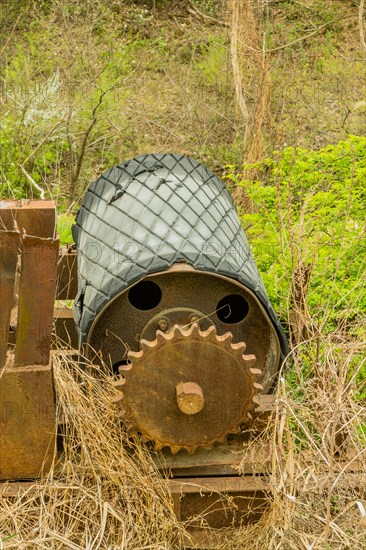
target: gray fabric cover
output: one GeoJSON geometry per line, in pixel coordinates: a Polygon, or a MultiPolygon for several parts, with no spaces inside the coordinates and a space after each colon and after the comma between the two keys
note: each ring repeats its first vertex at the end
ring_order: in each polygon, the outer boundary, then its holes
{"type": "Polygon", "coordinates": [[[279,336],[283,353],[286,353],[286,339],[267,296],[231,197],[221,180],[200,163],[188,157],[176,154],[151,154],[141,156],[110,169],[89,186],[73,227],[73,235],[77,248],[78,278],[79,290],[74,309],[74,315],[80,336],[80,343],[84,342],[95,317],[111,298],[136,281],[149,274],[164,270],[176,262],[186,261],[196,269],[221,274],[238,280],[254,292],[267,311],[279,336]]]}

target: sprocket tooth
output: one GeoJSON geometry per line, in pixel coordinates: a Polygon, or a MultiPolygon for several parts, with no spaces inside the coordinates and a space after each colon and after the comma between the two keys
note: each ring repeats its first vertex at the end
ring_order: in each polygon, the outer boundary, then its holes
{"type": "MultiPolygon", "coordinates": [[[[225,433],[223,436],[215,440],[217,443],[221,443],[222,444],[226,442],[228,433],[225,433]]],[[[232,433],[231,429],[229,433],[232,433]]]]}
{"type": "MultiPolygon", "coordinates": [[[[139,357],[142,357],[144,351],[148,349],[155,348],[157,344],[157,339],[153,340],[155,341],[144,340],[146,339],[141,339],[140,343],[141,347],[141,351],[139,357]]],[[[130,358],[130,355],[129,356],[130,358]]]]}
{"type": "MultiPolygon", "coordinates": [[[[171,447],[170,445],[170,450],[172,454],[172,455],[176,455],[182,448],[181,446],[176,445],[172,445],[171,447]]],[[[188,452],[190,452],[188,448],[187,447],[188,452]]],[[[190,454],[192,454],[191,452],[190,454]]]]}
{"type": "Polygon", "coordinates": [[[249,354],[247,355],[243,354],[242,356],[243,360],[248,368],[252,367],[256,362],[256,356],[253,354],[249,354]]]}
{"type": "Polygon", "coordinates": [[[154,447],[156,451],[161,451],[166,445],[163,443],[156,441],[154,443],[154,447]]]}
{"type": "Polygon", "coordinates": [[[118,369],[118,371],[122,376],[124,372],[127,372],[131,370],[132,368],[132,363],[127,363],[129,364],[119,366],[118,369]]]}
{"type": "Polygon", "coordinates": [[[236,343],[231,343],[231,348],[234,350],[241,350],[239,351],[244,352],[246,348],[246,346],[245,342],[240,342],[236,343]]]}
{"type": "Polygon", "coordinates": [[[192,323],[191,323],[188,329],[190,332],[191,333],[198,333],[200,332],[200,328],[198,323],[196,321],[192,323]]]}
{"type": "Polygon", "coordinates": [[[258,406],[255,407],[255,412],[260,412],[261,408],[261,401],[259,397],[259,396],[256,395],[252,397],[254,398],[252,399],[254,404],[258,406]]]}
{"type": "Polygon", "coordinates": [[[217,335],[216,337],[219,342],[226,342],[230,344],[231,344],[233,338],[233,334],[230,332],[226,332],[225,334],[221,335],[217,335]]]}
{"type": "Polygon", "coordinates": [[[133,423],[133,420],[127,420],[126,423],[126,425],[129,431],[134,434],[136,435],[140,433],[139,430],[138,426],[133,423]]]}
{"type": "Polygon", "coordinates": [[[171,327],[165,332],[159,330],[155,333],[160,336],[159,337],[158,339],[159,343],[162,343],[166,341],[170,341],[177,337],[177,331],[179,336],[181,335],[181,327],[177,324],[176,324],[171,327]]]}
{"type": "Polygon", "coordinates": [[[205,338],[209,337],[211,335],[215,337],[216,339],[216,327],[213,325],[212,325],[205,330],[203,331],[200,330],[199,332],[202,337],[205,338]]]}
{"type": "Polygon", "coordinates": [[[263,373],[261,369],[255,368],[250,368],[250,371],[252,375],[257,376],[261,376],[263,373]]]}
{"type": "Polygon", "coordinates": [[[125,385],[126,381],[126,379],[124,378],[119,378],[119,379],[112,382],[112,385],[117,389],[125,385]]]}
{"type": "Polygon", "coordinates": [[[129,351],[128,354],[128,359],[139,358],[143,356],[143,350],[141,350],[136,352],[132,351],[129,351]]]}
{"type": "Polygon", "coordinates": [[[225,442],[228,434],[229,436],[229,433],[236,434],[240,434],[242,431],[240,425],[237,426],[237,427],[232,430],[230,430],[230,432],[226,434],[225,440],[225,442]]]}
{"type": "Polygon", "coordinates": [[[133,434],[132,425],[125,417],[124,422],[124,423],[127,429],[131,434],[132,436],[133,434]]]}

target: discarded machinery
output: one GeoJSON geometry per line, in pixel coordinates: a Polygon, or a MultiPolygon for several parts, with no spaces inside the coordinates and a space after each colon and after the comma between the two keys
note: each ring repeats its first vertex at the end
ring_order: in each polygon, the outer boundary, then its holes
{"type": "Polygon", "coordinates": [[[235,520],[222,511],[214,493],[224,491],[234,496],[237,508],[255,519],[261,509],[268,486],[264,475],[269,469],[270,457],[265,449],[247,462],[246,476],[238,476],[235,465],[240,459],[248,428],[261,425],[257,418],[271,408],[271,393],[282,357],[286,352],[286,340],[267,297],[230,195],[221,181],[204,166],[183,155],[159,154],[139,157],[107,171],[88,188],[77,217],[73,232],[77,252],[62,252],[58,259],[58,242],[55,236],[55,206],[49,201],[0,201],[1,364],[0,385],[1,427],[0,440],[0,480],[36,478],[51,462],[55,447],[55,408],[52,378],[51,329],[53,315],[56,336],[61,340],[68,340],[104,368],[114,372],[122,413],[131,430],[151,442],[151,449],[162,449],[163,467],[171,472],[170,485],[178,516],[187,519],[206,506],[210,508],[214,526],[230,525],[235,520]],[[60,300],[74,299],[74,321],[68,308],[54,309],[54,297],[60,300]],[[15,281],[20,268],[20,277],[18,305],[12,309],[15,281]],[[9,332],[10,318],[17,318],[9,332]]]}
{"type": "Polygon", "coordinates": [[[261,404],[261,397],[270,392],[286,346],[285,337],[268,299],[231,197],[221,180],[199,163],[183,155],[158,154],[138,157],[110,170],[90,185],[77,216],[73,234],[77,249],[78,289],[74,310],[80,341],[89,356],[101,360],[120,376],[116,384],[120,391],[120,403],[130,428],[152,442],[157,450],[168,447],[174,455],[183,449],[192,454],[199,448],[225,441],[230,434],[239,434],[252,423],[261,404]]]}

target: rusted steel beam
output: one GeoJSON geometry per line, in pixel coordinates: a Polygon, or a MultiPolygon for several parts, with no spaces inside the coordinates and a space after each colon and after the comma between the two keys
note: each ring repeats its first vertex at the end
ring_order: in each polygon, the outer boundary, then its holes
{"type": "Polygon", "coordinates": [[[10,316],[14,298],[14,288],[16,272],[19,241],[19,232],[15,231],[0,231],[0,298],[1,302],[0,313],[0,371],[5,366],[9,335],[10,316]]]}
{"type": "Polygon", "coordinates": [[[52,330],[54,301],[56,289],[59,240],[25,236],[22,240],[22,260],[19,295],[17,329],[15,355],[15,366],[38,364],[45,365],[49,363],[52,330]]]}
{"type": "Polygon", "coordinates": [[[0,230],[13,230],[15,220],[21,233],[25,232],[26,234],[45,238],[54,238],[56,229],[56,216],[54,203],[50,200],[0,200],[0,230]]]}
{"type": "MultiPolygon", "coordinates": [[[[58,345],[65,346],[65,349],[78,349],[79,343],[79,339],[71,308],[65,307],[54,308],[54,329],[52,337],[52,349],[57,349],[58,345]]],[[[9,343],[15,345],[16,340],[17,326],[15,325],[9,335],[9,343]]]]}
{"type": "Polygon", "coordinates": [[[242,436],[235,436],[230,442],[218,443],[210,449],[204,448],[197,449],[195,453],[191,455],[187,453],[179,453],[173,456],[168,450],[163,450],[161,455],[154,456],[154,461],[157,467],[162,471],[169,471],[174,478],[185,477],[224,476],[237,476],[239,470],[244,474],[267,474],[271,470],[272,462],[272,454],[271,447],[266,444],[258,444],[253,446],[251,442],[244,442],[242,436]]]}
{"type": "Polygon", "coordinates": [[[38,477],[42,471],[47,471],[51,465],[55,450],[56,417],[52,373],[51,366],[36,366],[14,367],[9,360],[6,368],[1,372],[0,383],[0,480],[24,479],[38,477]]]}
{"type": "Polygon", "coordinates": [[[77,293],[77,270],[76,253],[68,253],[61,253],[59,258],[58,265],[58,274],[56,298],[59,300],[69,300],[74,299],[77,293]]]}
{"type": "Polygon", "coordinates": [[[226,476],[224,477],[214,477],[170,479],[167,482],[171,493],[190,494],[203,494],[216,492],[223,493],[266,491],[270,489],[269,478],[266,476],[226,476]]]}

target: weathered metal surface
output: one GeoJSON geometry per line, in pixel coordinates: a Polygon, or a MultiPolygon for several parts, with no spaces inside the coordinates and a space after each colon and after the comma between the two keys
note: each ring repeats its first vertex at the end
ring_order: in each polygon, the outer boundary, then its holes
{"type": "Polygon", "coordinates": [[[244,434],[230,436],[226,442],[222,444],[216,444],[210,448],[198,448],[194,454],[182,453],[173,456],[168,449],[154,455],[154,461],[159,470],[166,472],[173,478],[185,477],[220,476],[233,476],[238,475],[239,469],[242,474],[267,474],[271,471],[272,465],[272,450],[269,445],[250,442],[250,438],[251,432],[244,434]]]}
{"type": "Polygon", "coordinates": [[[3,370],[0,379],[0,480],[36,478],[42,470],[47,471],[51,464],[55,448],[56,421],[52,373],[51,366],[40,366],[12,367],[8,362],[7,367],[3,370]]]}
{"type": "Polygon", "coordinates": [[[14,288],[17,264],[19,240],[19,232],[15,231],[0,231],[0,298],[1,302],[0,313],[0,371],[5,366],[9,336],[10,315],[14,299],[14,288]]]}
{"type": "MultiPolygon", "coordinates": [[[[263,311],[252,294],[239,283],[226,277],[200,272],[185,264],[177,264],[165,272],[149,276],[143,281],[155,283],[161,289],[161,301],[152,309],[144,310],[133,306],[130,301],[129,288],[113,300],[95,321],[88,340],[93,350],[100,350],[106,364],[115,365],[128,358],[122,342],[133,351],[138,351],[140,347],[139,343],[141,336],[150,335],[152,318],[158,319],[160,314],[164,316],[166,312],[174,310],[183,312],[193,308],[209,318],[217,328],[218,334],[232,333],[234,342],[246,341],[247,353],[256,355],[256,366],[264,372],[261,381],[265,393],[273,384],[273,377],[279,365],[280,355],[277,338],[263,311]],[[248,312],[241,321],[234,323],[225,322],[218,317],[217,305],[224,298],[233,294],[242,298],[248,303],[248,312]]],[[[185,324],[188,320],[188,315],[182,319],[185,324]]],[[[138,288],[139,284],[132,288],[138,288]]]]}
{"type": "MultiPolygon", "coordinates": [[[[185,262],[206,275],[210,273],[226,276],[241,283],[262,307],[267,323],[267,334],[272,328],[277,332],[284,354],[287,350],[285,338],[266,293],[231,196],[223,182],[207,168],[193,159],[182,155],[161,153],[141,156],[126,162],[109,170],[91,184],[86,192],[73,229],[73,234],[78,252],[78,262],[80,299],[76,315],[82,341],[85,342],[94,319],[111,300],[125,289],[153,273],[164,271],[174,264],[185,262]]],[[[193,300],[188,306],[202,310],[193,300]]],[[[171,307],[184,305],[174,302],[171,307]]]]}
{"type": "MultiPolygon", "coordinates": [[[[215,477],[176,479],[168,480],[169,487],[174,500],[176,514],[181,521],[188,521],[191,528],[202,529],[202,517],[206,518],[205,523],[212,529],[220,529],[237,527],[251,524],[259,520],[269,505],[270,491],[269,477],[263,476],[233,476],[231,477],[215,477]]],[[[216,533],[206,533],[211,536],[216,533]]]]}
{"type": "Polygon", "coordinates": [[[236,476],[214,477],[198,477],[175,479],[171,479],[167,480],[169,488],[172,493],[177,493],[182,495],[187,494],[209,494],[213,492],[220,493],[235,493],[247,491],[251,492],[256,491],[265,491],[270,490],[270,485],[268,476],[252,476],[236,476]]]}
{"type": "Polygon", "coordinates": [[[45,239],[25,236],[22,240],[22,259],[19,295],[15,358],[15,365],[25,365],[38,364],[45,365],[49,364],[53,317],[53,307],[56,288],[59,241],[52,239],[45,239]]]}
{"type": "Polygon", "coordinates": [[[0,200],[0,230],[14,230],[14,220],[20,232],[32,236],[36,236],[44,238],[54,238],[56,229],[56,215],[54,202],[50,200],[30,200],[25,199],[21,200],[0,200]]]}
{"type": "Polygon", "coordinates": [[[144,327],[141,334],[141,339],[153,340],[155,337],[156,330],[166,331],[176,324],[183,326],[189,326],[194,322],[198,322],[201,330],[205,330],[213,325],[213,321],[202,312],[192,308],[182,307],[175,307],[161,312],[151,317],[144,327]]]}
{"type": "Polygon", "coordinates": [[[121,386],[121,405],[132,430],[139,432],[148,440],[153,441],[157,450],[167,446],[176,454],[181,448],[193,453],[199,446],[208,446],[217,441],[224,441],[229,433],[240,433],[241,425],[251,423],[255,407],[254,397],[262,387],[256,381],[262,374],[259,369],[253,368],[256,356],[245,354],[245,343],[232,343],[232,334],[217,335],[213,326],[202,332],[196,323],[185,329],[176,324],[167,334],[157,330],[155,341],[141,341],[142,350],[138,352],[131,352],[127,355],[133,363],[120,367],[121,379],[115,382],[116,387],[121,386]],[[177,403],[176,388],[182,382],[193,382],[199,386],[204,397],[204,405],[194,414],[185,414],[177,403]]]}
{"type": "MultiPolygon", "coordinates": [[[[54,329],[52,333],[52,341],[51,348],[55,349],[61,345],[67,349],[71,347],[72,349],[77,350],[79,345],[78,338],[78,334],[75,325],[72,310],[65,306],[54,308],[54,329]]],[[[15,345],[17,328],[15,325],[9,335],[9,343],[15,345]]]]}
{"type": "Polygon", "coordinates": [[[59,308],[54,308],[54,327],[53,340],[52,347],[63,347],[75,349],[78,349],[78,335],[76,329],[72,311],[69,307],[63,307],[59,308]]]}
{"type": "Polygon", "coordinates": [[[58,262],[57,290],[56,297],[59,300],[70,300],[74,299],[77,293],[77,276],[76,253],[61,251],[58,262]]]}

